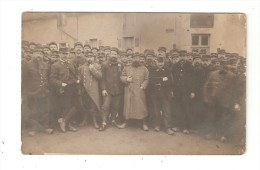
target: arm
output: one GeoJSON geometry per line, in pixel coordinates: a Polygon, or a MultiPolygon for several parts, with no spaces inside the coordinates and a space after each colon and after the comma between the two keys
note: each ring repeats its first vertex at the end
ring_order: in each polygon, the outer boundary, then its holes
{"type": "Polygon", "coordinates": [[[126,84],[129,83],[127,80],[128,75],[127,74],[126,68],[123,69],[123,70],[120,78],[122,82],[126,84]]]}
{"type": "Polygon", "coordinates": [[[102,71],[100,66],[98,65],[94,65],[94,67],[91,67],[90,70],[91,74],[98,80],[101,80],[102,78],[102,71]]]}
{"type": "Polygon", "coordinates": [[[59,69],[57,65],[53,65],[51,71],[50,77],[50,81],[53,85],[57,87],[61,87],[62,85],[62,83],[59,79],[59,69]]]}
{"type": "Polygon", "coordinates": [[[106,86],[105,81],[106,75],[105,77],[106,73],[105,75],[106,71],[106,65],[103,64],[101,67],[101,71],[102,75],[100,86],[101,84],[101,88],[102,92],[104,90],[106,90],[106,86]]]}
{"type": "Polygon", "coordinates": [[[144,77],[144,80],[142,84],[141,83],[141,87],[144,89],[148,86],[149,78],[149,73],[148,69],[144,67],[145,68],[144,75],[145,73],[144,77]]]}

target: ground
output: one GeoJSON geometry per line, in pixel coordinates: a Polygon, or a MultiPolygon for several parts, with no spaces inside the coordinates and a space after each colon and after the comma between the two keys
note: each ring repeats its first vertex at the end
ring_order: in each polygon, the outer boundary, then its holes
{"type": "Polygon", "coordinates": [[[245,151],[241,146],[237,146],[227,143],[223,143],[216,140],[208,140],[197,134],[189,134],[187,135],[180,132],[177,133],[173,136],[168,135],[162,131],[160,132],[156,132],[152,130],[146,132],[137,127],[128,127],[125,129],[118,129],[115,127],[110,127],[104,131],[100,132],[89,125],[89,126],[79,128],[79,131],[62,133],[57,130],[51,135],[43,133],[37,133],[34,137],[30,137],[26,132],[22,132],[22,152],[25,154],[88,154],[92,155],[94,154],[133,155],[191,155],[232,155],[241,154],[245,151]]]}

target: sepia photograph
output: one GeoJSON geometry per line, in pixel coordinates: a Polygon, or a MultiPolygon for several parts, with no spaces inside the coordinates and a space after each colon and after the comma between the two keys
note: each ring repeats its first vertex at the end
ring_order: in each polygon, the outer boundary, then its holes
{"type": "Polygon", "coordinates": [[[247,48],[246,42],[247,34],[247,16],[242,13],[191,13],[157,12],[128,13],[112,12],[42,12],[22,12],[21,17],[21,65],[21,137],[21,152],[25,155],[169,155],[243,155],[246,151],[246,110],[247,48]]]}

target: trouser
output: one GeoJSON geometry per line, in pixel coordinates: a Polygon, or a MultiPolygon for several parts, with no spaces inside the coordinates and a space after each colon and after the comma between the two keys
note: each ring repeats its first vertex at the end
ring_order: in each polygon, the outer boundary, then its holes
{"type": "Polygon", "coordinates": [[[59,98],[57,94],[53,91],[52,90],[50,97],[50,124],[52,128],[56,127],[58,124],[57,125],[57,120],[60,116],[61,118],[61,113],[58,111],[60,111],[59,98]]]}
{"type": "Polygon", "coordinates": [[[61,115],[65,120],[65,122],[70,123],[71,120],[73,116],[75,116],[77,110],[80,106],[78,93],[77,89],[76,84],[69,84],[64,88],[64,92],[62,93],[58,96],[60,107],[60,111],[61,115]]]}
{"type": "Polygon", "coordinates": [[[109,113],[111,113],[111,117],[113,117],[110,119],[114,120],[116,119],[116,115],[119,113],[120,109],[120,105],[121,95],[119,95],[113,96],[109,94],[103,98],[103,104],[101,108],[102,122],[105,123],[107,122],[107,120],[109,113]]]}
{"type": "Polygon", "coordinates": [[[161,119],[162,120],[165,127],[166,128],[170,128],[171,126],[171,98],[167,97],[167,95],[165,95],[161,92],[159,91],[152,92],[151,97],[151,98],[153,105],[153,117],[155,127],[158,126],[160,127],[161,123],[161,119]]]}
{"type": "Polygon", "coordinates": [[[83,90],[82,96],[83,108],[84,111],[83,116],[83,121],[84,123],[87,119],[89,113],[90,114],[92,118],[93,121],[99,120],[101,116],[100,117],[100,112],[97,106],[93,100],[86,91],[87,90],[83,90]]]}
{"type": "Polygon", "coordinates": [[[151,90],[147,90],[146,93],[146,98],[147,104],[148,114],[149,112],[147,119],[147,123],[151,125],[152,124],[153,124],[155,120],[153,119],[155,119],[154,106],[151,94],[152,92],[151,90]]]}
{"type": "Polygon", "coordinates": [[[189,129],[193,128],[193,117],[191,104],[191,100],[189,97],[189,93],[185,92],[180,91],[182,90],[177,90],[174,92],[173,107],[172,106],[173,112],[172,117],[173,123],[173,127],[177,127],[181,129],[189,129]]]}
{"type": "Polygon", "coordinates": [[[29,122],[31,129],[37,131],[41,131],[44,129],[49,128],[50,124],[49,113],[49,97],[45,96],[44,97],[40,96],[31,96],[27,98],[28,106],[28,107],[30,111],[29,118],[29,122]]]}

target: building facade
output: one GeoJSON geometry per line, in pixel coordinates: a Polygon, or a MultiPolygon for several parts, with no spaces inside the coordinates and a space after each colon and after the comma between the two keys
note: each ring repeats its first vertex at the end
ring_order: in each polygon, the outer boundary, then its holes
{"type": "Polygon", "coordinates": [[[181,49],[189,51],[196,50],[201,50],[207,53],[212,53],[217,52],[217,48],[225,49],[227,52],[234,53],[245,56],[246,44],[246,17],[242,14],[209,14],[161,13],[24,13],[22,19],[22,39],[39,43],[47,44],[51,41],[62,42],[67,42],[72,47],[75,41],[79,41],[83,43],[89,44],[93,47],[106,46],[112,46],[123,50],[130,48],[137,52],[142,52],[146,49],[152,49],[156,50],[161,46],[165,46],[168,50],[175,49],[181,49]]]}

